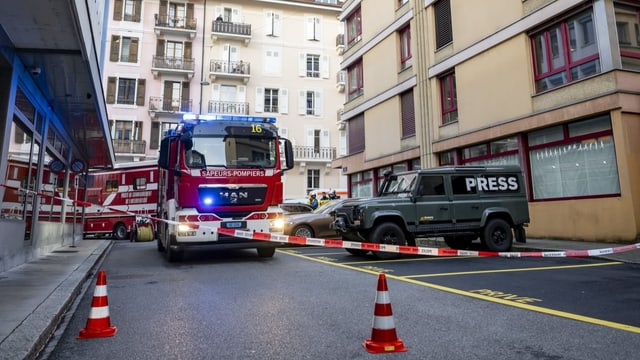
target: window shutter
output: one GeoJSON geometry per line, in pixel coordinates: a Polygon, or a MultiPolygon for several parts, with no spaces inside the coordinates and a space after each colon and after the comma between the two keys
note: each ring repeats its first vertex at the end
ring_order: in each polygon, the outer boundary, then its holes
{"type": "Polygon", "coordinates": [[[160,129],[160,123],[156,121],[152,121],[151,124],[151,128],[150,141],[149,148],[152,149],[158,149],[159,145],[160,129]]]}
{"type": "Polygon", "coordinates": [[[161,39],[159,39],[157,40],[156,49],[156,56],[163,57],[165,52],[165,40],[161,39]]]}
{"type": "Polygon", "coordinates": [[[452,42],[452,30],[451,17],[450,0],[441,0],[436,2],[434,6],[435,20],[436,46],[436,50],[452,42]]]}
{"type": "Polygon", "coordinates": [[[132,38],[131,41],[129,53],[129,61],[137,63],[138,61],[138,53],[139,39],[137,38],[132,38]]]}
{"type": "Polygon", "coordinates": [[[238,86],[237,88],[236,97],[236,101],[241,102],[246,102],[246,86],[238,86]]]}
{"type": "Polygon", "coordinates": [[[133,3],[133,21],[136,22],[140,22],[141,18],[141,10],[142,0],[135,0],[133,3]]]}
{"type": "Polygon", "coordinates": [[[181,106],[180,109],[183,112],[191,112],[194,110],[191,108],[190,95],[190,91],[189,82],[182,82],[181,106]]]}
{"type": "Polygon", "coordinates": [[[185,42],[184,47],[184,55],[183,59],[187,60],[192,58],[192,43],[190,42],[185,42]]]}
{"type": "Polygon", "coordinates": [[[116,21],[121,21],[123,17],[123,0],[116,0],[114,3],[114,11],[113,20],[116,21]]]}
{"type": "Polygon", "coordinates": [[[186,14],[186,19],[188,20],[187,25],[189,24],[189,21],[194,19],[194,4],[192,3],[187,3],[186,14]]]}
{"type": "Polygon", "coordinates": [[[413,94],[413,90],[411,90],[401,94],[401,107],[402,115],[401,113],[402,123],[402,137],[414,136],[416,134],[415,115],[414,103],[413,94]]]}
{"type": "Polygon", "coordinates": [[[146,83],[146,79],[138,79],[137,87],[136,100],[136,105],[139,106],[144,106],[145,102],[146,83]]]}
{"type": "Polygon", "coordinates": [[[307,132],[305,144],[307,146],[314,146],[314,130],[316,129],[311,128],[307,128],[306,134],[307,132]]]}
{"type": "Polygon", "coordinates": [[[364,119],[364,115],[360,115],[353,118],[348,121],[348,154],[352,154],[363,151],[365,148],[365,136],[364,119]]]}
{"type": "Polygon", "coordinates": [[[231,20],[232,22],[237,23],[241,22],[240,10],[237,8],[233,8],[231,14],[231,20]]]}
{"type": "Polygon", "coordinates": [[[307,17],[305,23],[305,39],[308,40],[313,40],[315,35],[314,30],[314,17],[307,17]]]}
{"type": "Polygon", "coordinates": [[[220,85],[218,84],[213,84],[212,89],[212,100],[216,101],[220,101],[220,85]]]}
{"type": "Polygon", "coordinates": [[[281,114],[288,114],[288,99],[289,101],[288,94],[288,90],[286,89],[279,89],[279,109],[281,114]]]}
{"type": "Polygon", "coordinates": [[[315,91],[314,94],[314,115],[318,116],[322,116],[323,98],[320,91],[315,91]]]}
{"type": "Polygon", "coordinates": [[[257,87],[256,89],[255,108],[255,112],[260,113],[264,112],[264,88],[262,87],[257,87]]]}
{"type": "Polygon", "coordinates": [[[306,77],[307,63],[307,54],[305,53],[300,53],[299,56],[299,62],[298,75],[301,77],[306,77]]]}
{"type": "Polygon", "coordinates": [[[120,36],[112,35],[111,39],[110,60],[112,62],[118,62],[119,60],[119,55],[121,39],[120,36]]]}
{"type": "Polygon", "coordinates": [[[298,108],[298,114],[301,115],[305,115],[306,113],[306,106],[307,108],[306,101],[306,92],[305,90],[301,90],[299,91],[298,108]]]}
{"type": "Polygon", "coordinates": [[[320,69],[321,77],[325,79],[329,79],[329,70],[330,72],[329,65],[329,56],[327,55],[323,55],[322,57],[321,55],[320,69]]]}
{"type": "Polygon", "coordinates": [[[274,13],[274,36],[279,37],[281,36],[282,30],[282,26],[281,21],[280,14],[276,13],[274,13]]]}
{"type": "Polygon", "coordinates": [[[115,102],[116,85],[117,79],[116,77],[108,77],[107,90],[107,95],[106,100],[107,104],[114,104],[115,102]]]}
{"type": "Polygon", "coordinates": [[[323,147],[327,148],[330,147],[330,133],[328,129],[322,129],[321,131],[320,146],[323,147]]]}

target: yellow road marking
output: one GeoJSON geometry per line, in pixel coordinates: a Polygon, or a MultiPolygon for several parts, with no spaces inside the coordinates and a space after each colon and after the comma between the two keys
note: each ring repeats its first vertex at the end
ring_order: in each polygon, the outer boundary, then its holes
{"type": "MultiPolygon", "coordinates": [[[[633,326],[580,315],[546,308],[528,304],[524,304],[474,293],[416,280],[401,276],[386,274],[387,278],[405,282],[438,290],[500,304],[560,317],[621,330],[636,333],[640,333],[640,327],[633,326]]],[[[329,265],[362,272],[378,276],[380,273],[371,270],[350,266],[338,263],[330,262],[299,254],[284,251],[281,253],[329,265]]]]}
{"type": "Polygon", "coordinates": [[[431,274],[413,275],[403,276],[406,278],[437,277],[442,276],[471,275],[478,274],[494,273],[515,272],[532,271],[547,270],[564,269],[579,268],[592,267],[614,265],[623,264],[623,262],[606,262],[608,263],[586,264],[577,265],[555,266],[543,267],[529,268],[525,268],[503,269],[489,270],[467,271],[461,272],[439,273],[431,274]]]}

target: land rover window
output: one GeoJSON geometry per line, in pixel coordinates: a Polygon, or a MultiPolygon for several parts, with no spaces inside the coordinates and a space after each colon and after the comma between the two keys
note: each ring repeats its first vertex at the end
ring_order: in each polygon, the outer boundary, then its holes
{"type": "Polygon", "coordinates": [[[451,176],[452,193],[455,195],[469,195],[477,193],[477,187],[469,187],[468,184],[475,181],[475,176],[471,175],[451,176]]]}
{"type": "Polygon", "coordinates": [[[445,194],[444,180],[442,176],[423,176],[420,180],[420,184],[418,190],[418,195],[421,196],[446,195],[445,194]]]}

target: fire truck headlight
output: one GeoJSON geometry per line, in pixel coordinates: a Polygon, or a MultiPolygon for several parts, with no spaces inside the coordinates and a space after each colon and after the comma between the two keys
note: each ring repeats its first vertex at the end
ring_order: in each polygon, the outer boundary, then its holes
{"type": "Polygon", "coordinates": [[[277,218],[271,222],[271,226],[274,230],[279,231],[281,231],[284,227],[284,219],[280,218],[277,218]]]}

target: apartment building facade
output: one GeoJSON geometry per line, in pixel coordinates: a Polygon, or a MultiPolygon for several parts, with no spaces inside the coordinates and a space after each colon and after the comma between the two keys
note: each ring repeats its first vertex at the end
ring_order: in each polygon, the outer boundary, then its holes
{"type": "Polygon", "coordinates": [[[347,130],[347,155],[334,161],[333,165],[347,175],[349,189],[351,197],[367,197],[375,195],[386,170],[396,171],[422,168],[421,159],[428,159],[421,154],[422,124],[415,120],[422,118],[420,100],[427,98],[418,91],[418,67],[415,41],[414,14],[415,8],[411,1],[386,1],[382,2],[348,1],[344,4],[340,19],[344,25],[345,48],[340,68],[347,73],[345,100],[341,115],[341,123],[347,130]]]}
{"type": "MultiPolygon", "coordinates": [[[[640,233],[640,145],[636,140],[640,134],[640,2],[605,0],[529,0],[514,2],[491,0],[479,2],[457,0],[394,1],[396,17],[409,6],[414,16],[409,22],[416,80],[414,93],[425,98],[415,99],[417,139],[422,166],[466,164],[470,165],[519,164],[525,174],[530,205],[531,221],[528,236],[603,241],[635,241],[640,233]]],[[[377,79],[384,76],[372,70],[389,64],[374,55],[385,42],[359,52],[355,46],[345,52],[342,66],[348,73],[348,87],[358,88],[358,95],[348,99],[344,107],[358,109],[359,102],[380,98],[377,79]],[[363,71],[351,66],[361,62],[363,71]]],[[[380,153],[367,142],[362,150],[349,147],[347,156],[333,163],[340,166],[346,163],[352,191],[367,172],[393,165],[398,147],[380,153]],[[356,158],[362,158],[365,166],[353,167],[356,158]],[[387,164],[378,164],[374,160],[387,157],[387,164]]],[[[365,14],[374,11],[372,2],[354,0],[344,3],[341,17],[347,25],[354,19],[353,29],[360,29],[361,43],[370,44],[382,36],[372,29],[390,29],[396,21],[389,17],[383,26],[365,14]]],[[[388,106],[387,101],[372,102],[363,113],[365,125],[353,124],[358,130],[362,126],[366,135],[379,132],[381,118],[376,109],[388,106]]],[[[398,127],[402,114],[396,107],[396,118],[385,117],[390,127],[398,127]]],[[[349,129],[358,117],[354,115],[344,119],[349,129]]],[[[401,45],[392,50],[401,60],[401,45]]],[[[395,31],[394,37],[400,41],[403,32],[395,31]]],[[[353,141],[349,130],[348,143],[353,141]]]]}
{"type": "Polygon", "coordinates": [[[347,133],[336,128],[337,110],[342,103],[344,82],[338,69],[339,58],[336,42],[341,30],[337,17],[341,9],[337,0],[271,1],[222,1],[192,0],[188,1],[118,0],[112,3],[109,12],[107,51],[110,55],[105,63],[104,84],[115,154],[120,162],[156,159],[162,133],[178,124],[184,114],[254,115],[276,117],[280,133],[293,142],[296,167],[285,174],[285,198],[301,198],[314,189],[347,187],[341,172],[331,167],[331,161],[341,154],[347,133]]]}

